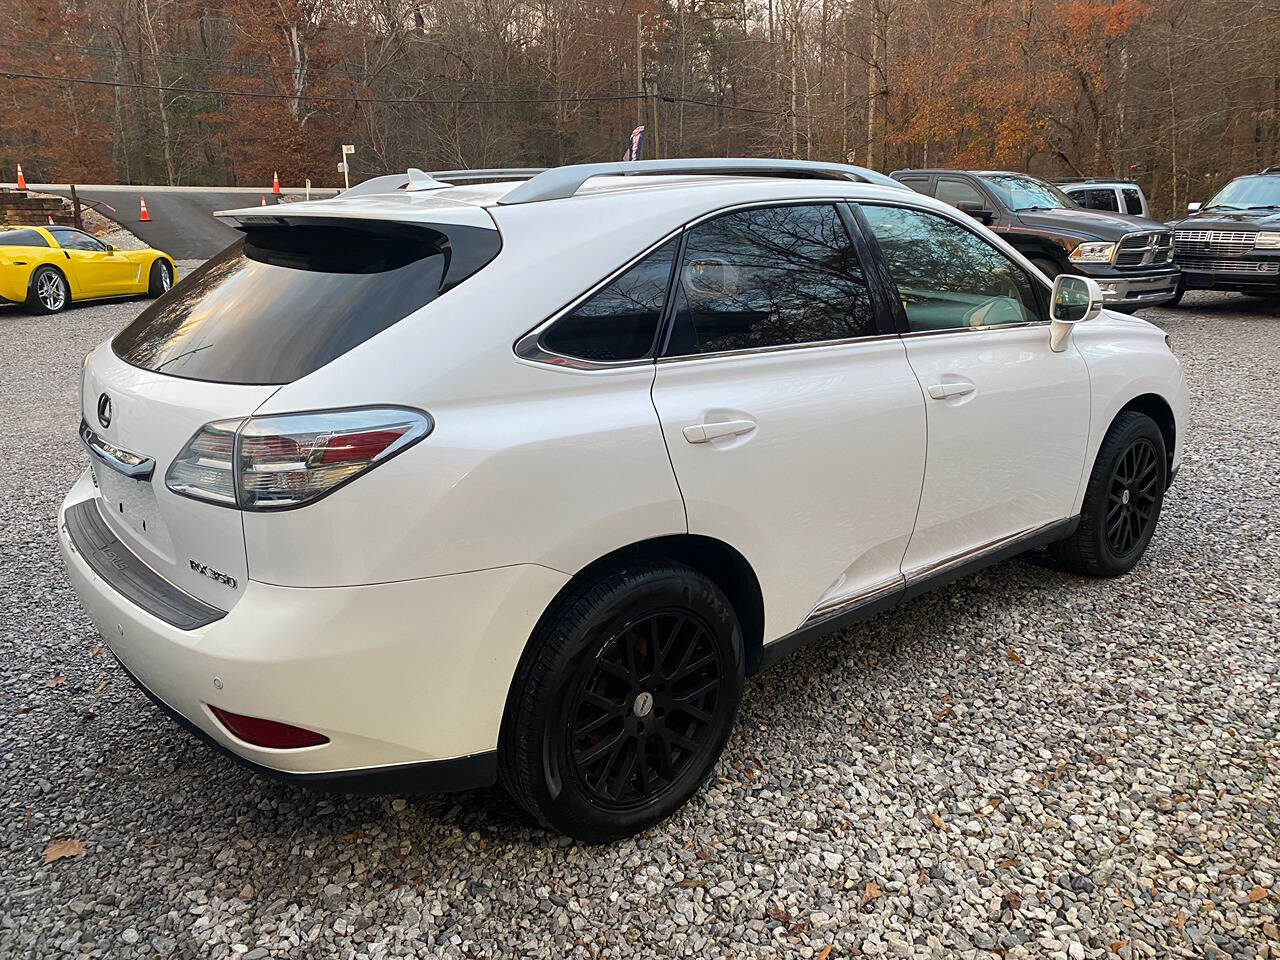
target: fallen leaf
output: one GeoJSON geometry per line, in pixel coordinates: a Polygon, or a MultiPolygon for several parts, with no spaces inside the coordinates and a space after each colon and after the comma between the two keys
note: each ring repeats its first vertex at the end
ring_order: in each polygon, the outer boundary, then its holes
{"type": "Polygon", "coordinates": [[[90,655],[92,657],[97,657],[102,650],[101,644],[96,644],[91,648],[90,655]]]}
{"type": "Polygon", "coordinates": [[[829,944],[822,949],[817,956],[815,960],[827,960],[832,951],[832,945],[829,944]]]}
{"type": "Polygon", "coordinates": [[[1169,925],[1179,930],[1185,929],[1186,917],[1185,912],[1180,910],[1177,916],[1173,918],[1169,921],[1169,925]]]}
{"type": "Polygon", "coordinates": [[[1130,898],[1122,898],[1122,902],[1127,908],[1131,910],[1135,909],[1135,905],[1134,901],[1130,898]]]}
{"type": "Polygon", "coordinates": [[[1122,939],[1122,940],[1111,941],[1111,948],[1112,952],[1117,953],[1126,946],[1128,945],[1129,941],[1122,939]]]}
{"type": "Polygon", "coordinates": [[[682,849],[687,850],[692,846],[692,840],[686,840],[683,845],[682,849]]]}
{"type": "Polygon", "coordinates": [[[929,813],[929,819],[938,830],[946,830],[946,823],[940,816],[935,813],[929,813]]]}
{"type": "Polygon", "coordinates": [[[785,911],[776,907],[766,910],[766,915],[770,918],[784,925],[790,925],[793,921],[792,916],[785,911]]]}
{"type": "Polygon", "coordinates": [[[921,869],[917,877],[917,883],[922,886],[926,883],[927,877],[925,870],[921,869]]]}
{"type": "Polygon", "coordinates": [[[104,680],[99,683],[95,689],[95,693],[100,693],[107,686],[107,682],[108,681],[104,680]]]}
{"type": "Polygon", "coordinates": [[[58,860],[77,856],[83,853],[85,849],[84,841],[76,839],[53,840],[45,849],[43,853],[43,861],[45,865],[58,860]]]}
{"type": "Polygon", "coordinates": [[[1018,862],[1017,858],[1009,858],[1000,862],[998,866],[1003,869],[1008,869],[1016,866],[1018,862]]]}
{"type": "Polygon", "coordinates": [[[1248,900],[1252,903],[1256,903],[1266,899],[1268,895],[1268,891],[1264,888],[1260,886],[1253,886],[1248,893],[1248,900]]]}
{"type": "Polygon", "coordinates": [[[65,684],[66,680],[65,675],[59,674],[47,680],[45,685],[50,688],[59,686],[65,684]]]}
{"type": "Polygon", "coordinates": [[[691,889],[700,887],[703,885],[701,881],[694,879],[685,879],[675,883],[673,886],[680,889],[691,889]]]}
{"type": "Polygon", "coordinates": [[[699,849],[695,854],[696,858],[703,861],[707,860],[707,852],[703,849],[699,849]]]}
{"type": "Polygon", "coordinates": [[[1021,905],[1022,901],[1020,895],[1013,891],[1006,891],[1002,897],[1003,901],[1013,910],[1017,910],[1021,905]]]}
{"type": "Polygon", "coordinates": [[[879,898],[883,895],[883,891],[875,881],[870,881],[866,884],[860,906],[864,906],[868,903],[879,898]]]}

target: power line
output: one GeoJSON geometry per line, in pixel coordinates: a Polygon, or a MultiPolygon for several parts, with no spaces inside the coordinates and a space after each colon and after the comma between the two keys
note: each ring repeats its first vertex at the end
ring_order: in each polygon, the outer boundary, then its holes
{"type": "Polygon", "coordinates": [[[458,106],[471,105],[539,104],[629,101],[648,98],[648,93],[598,94],[565,97],[455,99],[371,97],[336,94],[289,94],[188,87],[128,81],[113,81],[30,73],[0,69],[0,77],[121,88],[155,90],[171,93],[320,102],[343,102],[377,104],[458,106]]]}
{"type": "MultiPolygon", "coordinates": [[[[643,100],[655,95],[665,103],[683,103],[715,109],[778,117],[790,115],[784,110],[741,106],[667,94],[639,92],[611,94],[592,94],[563,97],[496,98],[400,98],[331,94],[290,94],[189,87],[129,81],[114,81],[30,73],[0,69],[0,77],[119,88],[153,90],[169,93],[315,102],[347,102],[352,103],[439,106],[501,105],[613,102],[643,100]]],[[[796,117],[805,118],[811,115],[796,113],[796,117]]]]}

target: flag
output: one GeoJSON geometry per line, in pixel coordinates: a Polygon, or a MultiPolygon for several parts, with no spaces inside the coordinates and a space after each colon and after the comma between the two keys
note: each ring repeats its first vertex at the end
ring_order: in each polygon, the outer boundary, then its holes
{"type": "Polygon", "coordinates": [[[634,129],[631,134],[628,147],[624,154],[623,161],[632,161],[639,160],[641,155],[643,139],[645,127],[642,125],[634,129]]]}

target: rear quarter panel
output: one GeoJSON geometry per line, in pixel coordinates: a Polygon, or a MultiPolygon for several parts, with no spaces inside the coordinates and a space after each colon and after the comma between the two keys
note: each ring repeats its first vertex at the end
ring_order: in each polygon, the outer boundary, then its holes
{"type": "MultiPolygon", "coordinates": [[[[54,253],[61,259],[61,251],[47,248],[31,247],[10,247],[0,247],[0,297],[13,302],[20,303],[26,300],[32,273],[42,264],[54,262],[54,253]]],[[[74,281],[67,277],[73,285],[74,295],[74,281]]]]}

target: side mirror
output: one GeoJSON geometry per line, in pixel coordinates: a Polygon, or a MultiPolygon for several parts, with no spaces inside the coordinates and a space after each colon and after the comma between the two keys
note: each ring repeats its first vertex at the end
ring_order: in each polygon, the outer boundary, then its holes
{"type": "Polygon", "coordinates": [[[1193,214],[1198,212],[1202,205],[1200,202],[1189,202],[1186,209],[1188,214],[1193,214]]]}
{"type": "Polygon", "coordinates": [[[108,254],[114,253],[116,249],[114,245],[110,244],[105,244],[105,249],[108,254]]]}
{"type": "Polygon", "coordinates": [[[961,201],[957,206],[958,210],[988,226],[994,219],[994,212],[986,208],[980,203],[972,201],[961,201]]]}
{"type": "Polygon", "coordinates": [[[1090,320],[1098,316],[1103,306],[1103,294],[1097,282],[1085,277],[1061,274],[1054,281],[1051,299],[1050,347],[1055,353],[1064,351],[1075,324],[1090,320]]]}

